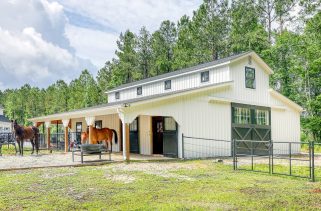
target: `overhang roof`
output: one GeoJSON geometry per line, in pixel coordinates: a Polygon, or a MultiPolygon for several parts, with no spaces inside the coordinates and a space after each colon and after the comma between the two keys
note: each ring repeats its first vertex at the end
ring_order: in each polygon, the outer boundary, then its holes
{"type": "Polygon", "coordinates": [[[188,94],[206,90],[214,88],[218,88],[232,85],[233,81],[229,81],[220,83],[204,85],[204,86],[197,87],[181,90],[159,94],[153,95],[137,98],[99,105],[82,109],[74,110],[69,112],[65,112],[44,116],[30,118],[29,121],[36,122],[40,122],[56,120],[61,119],[78,118],[88,116],[97,115],[95,116],[117,113],[117,109],[125,107],[132,105],[138,105],[136,104],[146,103],[152,100],[162,100],[166,98],[171,98],[180,95],[188,94]]]}
{"type": "Polygon", "coordinates": [[[304,111],[303,110],[303,108],[299,105],[283,95],[276,91],[272,89],[269,89],[270,94],[287,105],[300,112],[304,111]]]}

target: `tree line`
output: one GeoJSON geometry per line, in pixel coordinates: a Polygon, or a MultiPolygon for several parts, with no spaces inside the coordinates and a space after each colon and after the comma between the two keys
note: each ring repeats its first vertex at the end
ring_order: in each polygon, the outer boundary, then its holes
{"type": "Polygon", "coordinates": [[[313,139],[321,142],[321,23],[320,0],[203,0],[203,2],[191,17],[183,15],[176,24],[168,20],[163,21],[158,29],[151,33],[144,26],[136,34],[128,30],[120,34],[114,58],[106,63],[98,72],[96,79],[85,69],[79,77],[68,84],[60,80],[45,89],[40,89],[27,84],[18,89],[7,89],[0,93],[0,102],[6,109],[6,114],[10,118],[14,118],[25,124],[29,124],[27,118],[87,107],[107,102],[107,97],[104,92],[119,85],[150,77],[221,58],[246,51],[253,50],[261,56],[271,67],[275,72],[270,81],[270,86],[305,108],[302,117],[303,139],[313,139]]]}

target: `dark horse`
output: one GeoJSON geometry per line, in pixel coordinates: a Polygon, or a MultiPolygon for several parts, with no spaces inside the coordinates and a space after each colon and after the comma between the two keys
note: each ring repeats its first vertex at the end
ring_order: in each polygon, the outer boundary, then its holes
{"type": "Polygon", "coordinates": [[[14,133],[16,140],[18,144],[20,156],[21,154],[23,157],[23,146],[24,140],[28,140],[31,142],[32,146],[32,155],[34,152],[34,148],[36,148],[36,152],[38,155],[39,145],[38,140],[39,134],[39,130],[38,128],[33,126],[29,126],[27,127],[18,125],[17,121],[15,120],[16,121],[12,121],[14,133]]]}

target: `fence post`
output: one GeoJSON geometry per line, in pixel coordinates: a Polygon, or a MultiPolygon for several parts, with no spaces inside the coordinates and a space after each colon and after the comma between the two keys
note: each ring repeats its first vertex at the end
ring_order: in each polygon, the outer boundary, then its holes
{"type": "Polygon", "coordinates": [[[251,141],[251,169],[253,172],[254,168],[254,164],[253,157],[254,153],[253,152],[253,141],[251,141]]]}
{"type": "Polygon", "coordinates": [[[271,141],[271,174],[275,173],[274,172],[274,144],[272,139],[271,141]]]}
{"type": "Polygon", "coordinates": [[[182,132],[182,158],[185,159],[184,150],[184,135],[182,132]]]}
{"type": "Polygon", "coordinates": [[[314,148],[314,141],[312,141],[312,150],[311,148],[312,152],[312,160],[311,160],[312,162],[312,166],[311,171],[312,169],[311,175],[312,173],[311,177],[312,175],[312,182],[315,182],[315,173],[314,158],[314,151],[315,153],[314,148]]]}
{"type": "Polygon", "coordinates": [[[232,139],[232,152],[233,156],[232,154],[233,158],[233,169],[236,170],[236,144],[235,139],[232,139]]]}
{"type": "Polygon", "coordinates": [[[289,142],[289,173],[291,177],[292,175],[292,153],[291,150],[292,152],[291,147],[291,142],[289,142]]]}
{"type": "Polygon", "coordinates": [[[272,149],[271,151],[272,147],[272,140],[269,140],[269,174],[271,174],[272,173],[271,168],[271,161],[272,149]]]}

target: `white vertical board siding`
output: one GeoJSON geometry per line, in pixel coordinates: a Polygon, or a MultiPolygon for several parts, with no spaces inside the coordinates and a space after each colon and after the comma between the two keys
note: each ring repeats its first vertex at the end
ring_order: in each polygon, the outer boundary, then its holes
{"type": "MultiPolygon", "coordinates": [[[[275,142],[274,146],[274,150],[273,150],[275,154],[288,154],[289,150],[289,144],[276,143],[279,142],[300,142],[300,112],[294,110],[288,107],[284,107],[287,109],[278,109],[271,107],[271,122],[272,138],[273,142],[275,142]]],[[[293,153],[300,153],[300,144],[293,143],[291,146],[293,153]]],[[[286,105],[279,101],[272,96],[271,97],[272,101],[278,105],[284,106],[286,105]]]]}
{"type": "Polygon", "coordinates": [[[139,116],[139,138],[140,154],[147,155],[151,155],[152,153],[152,125],[151,116],[148,116],[143,115],[139,116]]]}
{"type": "Polygon", "coordinates": [[[260,65],[252,59],[252,63],[250,66],[248,63],[248,58],[244,58],[244,59],[234,62],[230,66],[230,70],[231,78],[234,82],[234,87],[226,92],[219,93],[214,96],[227,98],[253,105],[258,105],[262,104],[269,105],[269,75],[264,71],[260,65]],[[245,69],[246,65],[248,67],[255,68],[255,80],[256,88],[254,89],[246,88],[245,83],[245,69]]]}
{"type": "MultiPolygon", "coordinates": [[[[181,138],[182,133],[186,136],[199,137],[220,140],[231,140],[231,108],[229,103],[219,104],[221,103],[209,103],[207,96],[212,92],[209,91],[187,96],[178,97],[174,99],[165,100],[153,103],[148,103],[135,107],[130,107],[130,113],[125,114],[134,117],[139,115],[160,116],[169,116],[175,119],[179,126],[179,146],[181,146],[181,138]]],[[[190,140],[189,148],[185,145],[184,155],[189,158],[219,156],[217,155],[225,156],[230,156],[231,152],[231,144],[227,144],[226,142],[216,141],[194,140],[190,140]]],[[[179,157],[182,157],[182,147],[178,148],[179,157]]],[[[142,147],[148,148],[148,146],[141,142],[142,147]]]]}
{"type": "MultiPolygon", "coordinates": [[[[137,88],[139,85],[135,87],[126,89],[119,91],[120,95],[120,99],[118,101],[126,100],[136,98],[148,96],[170,92],[187,89],[204,86],[205,85],[220,83],[230,81],[230,75],[228,66],[224,66],[213,69],[209,69],[209,82],[201,83],[201,72],[193,73],[169,79],[171,82],[171,90],[165,90],[164,83],[166,79],[152,83],[147,84],[142,86],[142,95],[137,96],[137,88]]],[[[113,92],[108,94],[108,102],[113,102],[117,101],[115,98],[115,92],[113,92]]]]}

